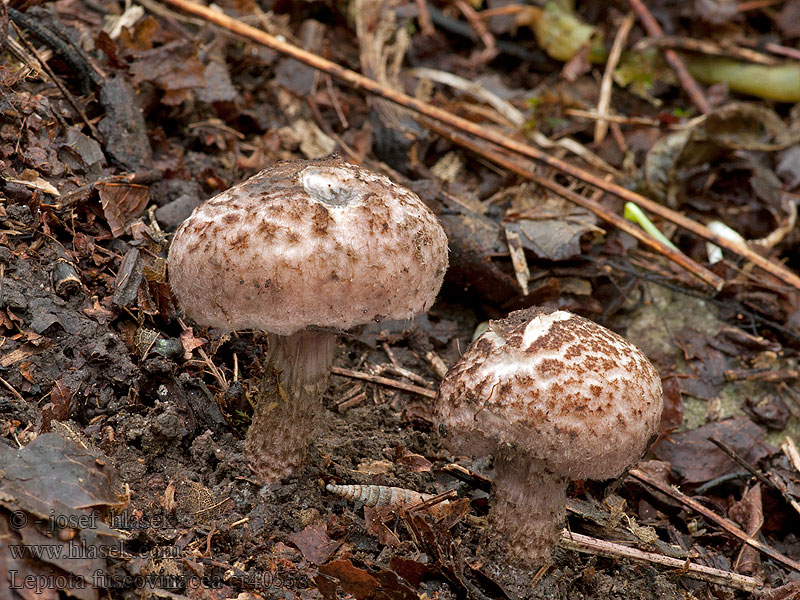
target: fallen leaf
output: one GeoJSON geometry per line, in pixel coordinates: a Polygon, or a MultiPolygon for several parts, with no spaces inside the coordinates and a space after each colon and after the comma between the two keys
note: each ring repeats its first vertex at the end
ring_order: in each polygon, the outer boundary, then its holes
{"type": "Polygon", "coordinates": [[[411,472],[429,472],[432,467],[432,463],[422,455],[411,452],[401,445],[396,446],[395,463],[402,466],[408,467],[411,472]]]}
{"type": "Polygon", "coordinates": [[[708,440],[713,437],[732,448],[751,464],[755,465],[759,460],[773,453],[775,449],[764,441],[765,431],[748,418],[740,416],[709,424],[687,432],[672,434],[654,448],[653,453],[660,460],[670,462],[673,469],[688,483],[703,483],[731,472],[739,468],[737,464],[713,443],[708,440]]]}
{"type": "Polygon", "coordinates": [[[116,238],[124,233],[134,219],[143,213],[150,199],[149,187],[135,184],[106,182],[96,184],[105,218],[109,225],[112,235],[116,238]]]}
{"type": "Polygon", "coordinates": [[[193,329],[190,327],[182,332],[179,337],[184,350],[184,359],[191,359],[193,350],[202,346],[208,341],[204,338],[199,338],[194,336],[193,329]]]}
{"type": "Polygon", "coordinates": [[[289,535],[289,539],[300,551],[305,559],[312,563],[319,565],[325,562],[336,549],[340,546],[341,542],[330,539],[323,524],[314,523],[309,525],[302,531],[289,535]]]}

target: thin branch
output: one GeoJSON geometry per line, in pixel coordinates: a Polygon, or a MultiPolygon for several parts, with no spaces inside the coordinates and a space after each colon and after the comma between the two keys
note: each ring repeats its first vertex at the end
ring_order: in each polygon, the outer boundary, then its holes
{"type": "Polygon", "coordinates": [[[486,48],[480,55],[487,62],[496,56],[498,52],[495,39],[484,22],[472,6],[465,0],[455,0],[455,4],[467,20],[486,48]]]}
{"type": "MultiPolygon", "coordinates": [[[[224,374],[214,363],[207,354],[202,347],[197,347],[196,349],[204,362],[216,380],[223,392],[228,391],[229,385],[224,374]]],[[[178,318],[179,325],[181,326],[183,331],[186,331],[188,328],[182,318],[178,318]]]]}
{"type": "Polygon", "coordinates": [[[606,63],[605,69],[601,83],[597,111],[601,118],[595,123],[594,140],[596,144],[601,143],[605,137],[608,129],[608,122],[602,118],[603,116],[607,115],[610,103],[613,86],[613,75],[616,68],[630,32],[635,21],[635,13],[629,12],[624,18],[619,27],[606,63]]]}
{"type": "Polygon", "coordinates": [[[624,231],[644,244],[649,246],[694,275],[707,284],[716,289],[720,289],[724,282],[720,277],[694,261],[686,255],[671,248],[647,234],[641,229],[610,210],[600,203],[579,194],[555,182],[549,178],[540,176],[534,172],[532,166],[523,165],[488,145],[479,143],[461,134],[433,123],[422,120],[424,124],[446,138],[524,177],[589,210],[605,221],[624,231]]]}
{"type": "MultiPolygon", "coordinates": [[[[689,72],[682,60],[674,50],[666,48],[663,52],[664,58],[676,74],[682,86],[700,112],[704,114],[710,113],[712,109],[699,85],[689,72]]],[[[650,36],[654,38],[659,38],[663,36],[663,32],[660,26],[641,0],[628,0],[630,4],[650,36]]]]}
{"type": "Polygon", "coordinates": [[[412,393],[431,399],[436,397],[436,392],[427,388],[399,381],[384,377],[334,366],[330,369],[332,374],[366,381],[412,393]]]}
{"type": "Polygon", "coordinates": [[[12,394],[19,402],[24,403],[25,401],[21,394],[8,382],[4,378],[0,377],[0,383],[9,390],[12,394]]]}
{"type": "Polygon", "coordinates": [[[676,487],[666,485],[652,478],[647,474],[637,469],[632,469],[628,474],[633,478],[669,496],[698,513],[744,543],[758,550],[778,562],[800,573],[800,563],[786,556],[764,543],[752,537],[728,520],[711,511],[695,500],[679,491],[676,487]]]}
{"type": "Polygon", "coordinates": [[[558,544],[564,549],[612,558],[623,558],[640,562],[662,565],[678,570],[680,575],[707,582],[751,592],[763,585],[757,579],[736,573],[693,563],[687,560],[683,560],[645,551],[571,532],[565,529],[562,533],[558,544]]]}

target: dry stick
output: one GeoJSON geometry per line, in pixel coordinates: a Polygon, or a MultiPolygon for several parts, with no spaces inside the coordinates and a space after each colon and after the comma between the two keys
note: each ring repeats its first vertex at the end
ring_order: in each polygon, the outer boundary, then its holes
{"type": "Polygon", "coordinates": [[[800,290],[800,278],[784,266],[773,262],[747,248],[711,232],[707,227],[639,194],[550,155],[529,145],[455,115],[450,112],[394,90],[328,60],[313,54],[230,17],[221,12],[187,0],[161,0],[164,2],[226,29],[231,32],[265,46],[325,72],[354,87],[380,96],[426,116],[496,144],[511,151],[528,157],[612,194],[624,200],[633,202],[645,209],[753,263],[785,283],[800,290]]]}
{"type": "Polygon", "coordinates": [[[17,34],[19,40],[25,47],[36,59],[39,63],[42,69],[68,102],[78,114],[81,119],[87,126],[94,139],[100,143],[104,143],[104,139],[87,116],[77,101],[62,82],[55,74],[48,64],[41,56],[36,49],[27,39],[22,33],[16,23],[12,21],[11,24],[14,28],[17,34]]]}
{"type": "Polygon", "coordinates": [[[722,46],[714,42],[680,36],[665,36],[658,38],[647,38],[642,40],[634,46],[634,51],[639,51],[652,46],[663,48],[679,49],[686,51],[737,59],[764,65],[775,65],[781,63],[777,58],[751,49],[730,45],[722,46]]]}
{"type": "Polygon", "coordinates": [[[427,0],[415,0],[419,15],[418,14],[418,19],[422,33],[426,35],[434,35],[436,32],[427,4],[427,0]]]}
{"type": "Polygon", "coordinates": [[[571,532],[565,529],[562,533],[558,544],[564,549],[603,556],[611,558],[623,558],[675,568],[680,571],[680,575],[715,584],[722,585],[750,592],[763,586],[757,579],[736,573],[696,564],[691,562],[645,551],[571,532]]]}
{"type": "Polygon", "coordinates": [[[765,43],[764,49],[771,52],[777,55],[787,57],[796,60],[800,60],[800,50],[795,48],[787,47],[772,43],[765,43]]]}
{"type": "Polygon", "coordinates": [[[800,563],[788,557],[771,547],[752,537],[726,519],[709,510],[700,503],[679,491],[676,487],[663,484],[638,469],[632,469],[628,474],[633,478],[662,492],[695,511],[708,520],[716,524],[728,533],[748,545],[765,554],[774,560],[800,573],[800,563]]]}
{"type": "MultiPolygon", "coordinates": [[[[629,12],[624,18],[618,30],[606,63],[605,69],[601,83],[599,99],[597,107],[597,113],[602,116],[607,115],[610,103],[613,86],[613,75],[619,61],[622,51],[625,46],[630,31],[635,21],[635,13],[629,12]]],[[[594,140],[597,144],[602,142],[607,132],[609,123],[605,120],[601,118],[595,123],[594,140]]]]}
{"type": "Polygon", "coordinates": [[[0,376],[0,384],[7,388],[18,401],[24,403],[25,401],[21,394],[8,382],[0,376]]]}
{"type": "Polygon", "coordinates": [[[519,163],[508,156],[485,144],[478,143],[473,139],[431,122],[422,119],[422,123],[446,138],[532,181],[589,210],[605,221],[624,231],[659,252],[715,289],[719,289],[725,283],[720,277],[697,263],[684,254],[673,249],[652,237],[632,223],[626,220],[597,201],[590,199],[533,172],[532,168],[519,163]]]}
{"type": "Polygon", "coordinates": [[[332,374],[366,381],[412,393],[428,398],[435,398],[436,392],[430,389],[371,374],[333,366],[331,369],[332,374]]]}
{"type": "MultiPolygon", "coordinates": [[[[683,61],[674,50],[664,49],[663,55],[666,61],[676,74],[682,86],[700,112],[704,114],[710,113],[712,109],[705,97],[703,91],[688,71],[683,61]]],[[[641,0],[629,0],[629,4],[635,12],[650,36],[654,38],[659,38],[663,36],[663,31],[641,0]]]]}
{"type": "Polygon", "coordinates": [[[786,486],[781,479],[771,472],[769,478],[752,466],[740,455],[732,448],[723,442],[713,437],[707,438],[718,447],[735,462],[754,476],[759,481],[766,486],[774,489],[779,492],[787,503],[800,513],[800,504],[790,494],[786,486]]]}
{"type": "Polygon", "coordinates": [[[479,16],[473,7],[465,0],[455,0],[455,4],[462,13],[478,36],[481,40],[485,47],[483,54],[488,58],[496,56],[498,52],[496,46],[495,38],[489,30],[485,22],[479,16]]]}

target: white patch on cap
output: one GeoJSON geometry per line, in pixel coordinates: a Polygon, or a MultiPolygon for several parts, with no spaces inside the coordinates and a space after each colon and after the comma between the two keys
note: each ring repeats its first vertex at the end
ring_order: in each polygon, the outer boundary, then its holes
{"type": "Polygon", "coordinates": [[[529,322],[525,329],[523,337],[523,348],[529,347],[537,340],[548,333],[552,325],[557,322],[567,320],[575,316],[568,312],[559,310],[549,314],[542,314],[535,317],[529,322]]]}
{"type": "Polygon", "coordinates": [[[312,167],[304,168],[301,174],[301,182],[306,192],[315,200],[331,206],[341,206],[347,204],[357,195],[358,187],[353,180],[352,176],[347,170],[334,167],[312,167]]]}

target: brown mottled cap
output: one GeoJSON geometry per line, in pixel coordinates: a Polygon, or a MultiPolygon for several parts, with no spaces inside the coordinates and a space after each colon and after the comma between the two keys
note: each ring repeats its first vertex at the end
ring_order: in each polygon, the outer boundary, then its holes
{"type": "Polygon", "coordinates": [[[543,464],[548,471],[570,478],[606,479],[617,476],[628,466],[640,458],[657,429],[662,411],[662,388],[659,376],[644,354],[627,340],[596,323],[562,310],[535,308],[511,313],[507,319],[492,322],[490,328],[472,344],[442,382],[435,403],[435,417],[447,430],[445,442],[453,452],[471,455],[495,454],[498,448],[517,452],[543,464]]]}
{"type": "Polygon", "coordinates": [[[278,164],[212,198],[196,209],[177,231],[168,256],[171,286],[186,314],[199,323],[224,329],[257,329],[285,336],[310,326],[342,328],[384,319],[410,319],[432,306],[447,267],[447,238],[433,213],[412,192],[379,175],[335,157],[318,161],[289,161],[278,164]]]}

